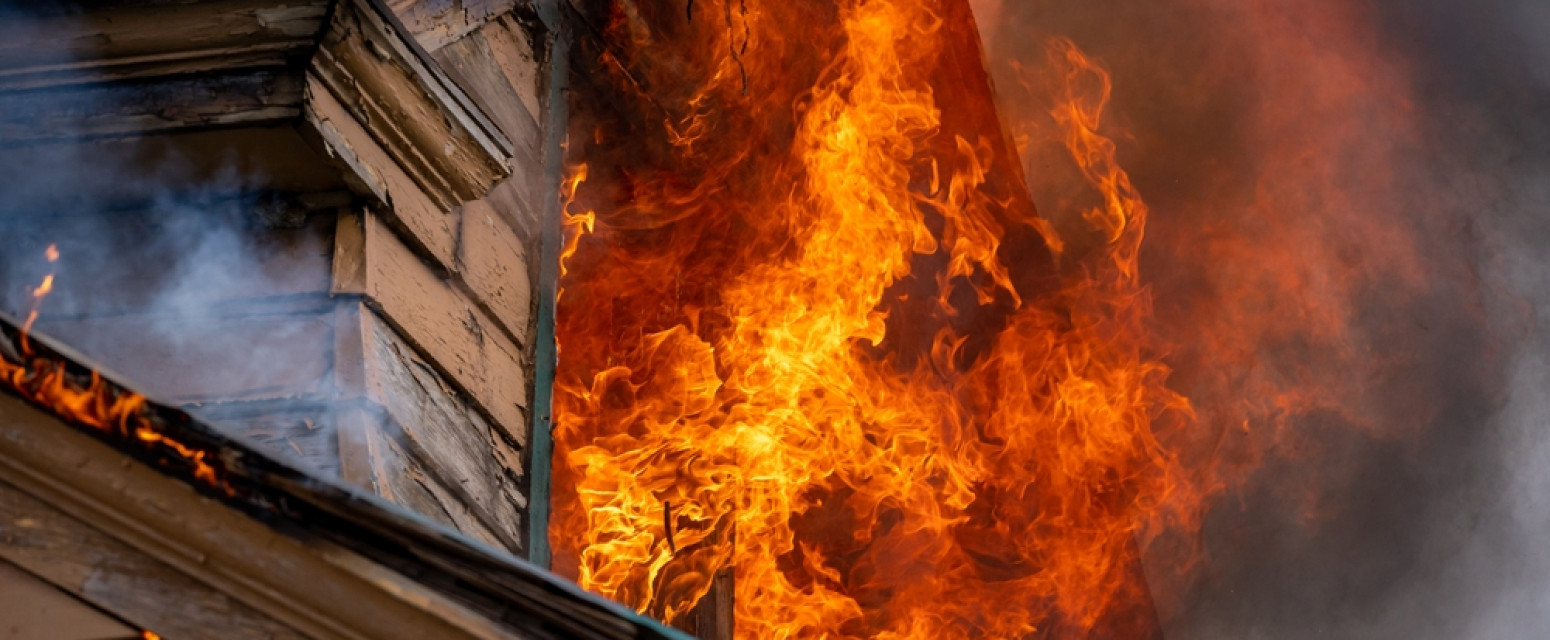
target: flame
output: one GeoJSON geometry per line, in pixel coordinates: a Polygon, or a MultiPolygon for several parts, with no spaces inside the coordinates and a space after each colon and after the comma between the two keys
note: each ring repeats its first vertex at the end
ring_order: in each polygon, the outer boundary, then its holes
{"type": "MultiPolygon", "coordinates": [[[[210,454],[164,434],[157,427],[147,411],[147,400],[143,395],[122,389],[104,380],[98,372],[92,371],[83,377],[69,372],[64,362],[39,354],[28,338],[42,303],[54,287],[55,274],[50,272],[32,292],[32,305],[25,323],[18,333],[16,360],[0,355],[0,382],[25,399],[49,410],[65,419],[102,433],[139,441],[150,450],[161,453],[169,452],[181,458],[198,480],[231,494],[235,489],[222,481],[216,469],[207,459],[210,454]]],[[[45,259],[54,264],[61,258],[57,246],[52,244],[45,250],[45,259]]]]}
{"type": "MultiPolygon", "coordinates": [[[[25,349],[26,337],[37,318],[39,313],[39,308],[43,300],[53,289],[55,274],[51,272],[45,275],[40,285],[31,292],[32,302],[21,332],[21,340],[25,349]]],[[[50,244],[45,251],[45,258],[51,264],[57,262],[60,255],[56,245],[50,244]]]]}
{"type": "Polygon", "coordinates": [[[562,182],[563,241],[559,259],[559,273],[563,279],[568,272],[568,262],[575,253],[582,236],[592,233],[596,220],[596,212],[590,210],[574,214],[570,211],[576,200],[580,186],[587,180],[587,165],[583,163],[571,168],[562,182]]]}
{"type": "Polygon", "coordinates": [[[142,630],[141,635],[142,640],[161,640],[161,636],[149,630],[142,630]]]}
{"type": "MultiPolygon", "coordinates": [[[[1181,512],[1197,497],[1153,431],[1161,422],[1188,422],[1192,408],[1163,384],[1170,373],[1147,326],[1152,307],[1137,270],[1147,211],[1099,127],[1110,87],[1106,73],[1068,42],[1055,44],[1068,89],[1054,109],[1070,153],[1104,203],[1081,216],[1103,249],[1066,264],[1045,290],[1025,284],[1030,261],[1008,251],[1008,233],[1025,228],[1056,248],[1066,241],[1034,215],[1010,213],[990,182],[999,168],[985,132],[947,133],[946,115],[966,105],[940,103],[932,69],[942,58],[951,27],[923,0],[840,2],[830,35],[790,15],[818,9],[749,2],[740,14],[747,28],[712,31],[683,47],[702,56],[708,84],[664,108],[674,112],[659,138],[615,138],[599,127],[590,152],[619,166],[580,165],[565,182],[565,272],[558,335],[562,350],[556,386],[556,521],[550,533],[563,565],[585,587],[672,622],[705,596],[717,571],[733,568],[738,638],[1013,638],[1086,630],[1146,594],[1133,563],[1147,523],[1181,512]],[[815,55],[825,56],[806,87],[783,83],[815,55]],[[802,37],[784,41],[779,30],[801,23],[802,37]]],[[[653,44],[638,15],[622,15],[611,25],[638,48],[653,44]]]]}

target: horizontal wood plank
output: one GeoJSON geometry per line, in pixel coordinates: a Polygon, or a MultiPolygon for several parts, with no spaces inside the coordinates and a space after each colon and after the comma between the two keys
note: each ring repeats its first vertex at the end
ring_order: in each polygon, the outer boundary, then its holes
{"type": "Polygon", "coordinates": [[[353,178],[356,187],[366,193],[374,194],[380,201],[384,215],[389,216],[391,223],[405,230],[407,240],[436,263],[439,269],[450,271],[455,260],[456,242],[456,217],[433,202],[421,188],[365,130],[355,118],[319,80],[309,76],[306,120],[317,133],[316,140],[325,156],[335,161],[337,167],[353,178]]]}
{"type": "Polygon", "coordinates": [[[216,590],[80,521],[63,514],[6,483],[0,482],[0,557],[99,607],[167,637],[202,638],[210,629],[221,629],[223,638],[263,640],[302,639],[303,635],[216,590]]]}
{"type": "Polygon", "coordinates": [[[527,253],[522,240],[507,221],[485,201],[471,201],[463,206],[458,261],[459,276],[477,301],[522,345],[528,345],[532,317],[533,297],[527,253]]]}
{"type": "Polygon", "coordinates": [[[388,4],[404,25],[426,50],[434,52],[464,37],[490,20],[508,11],[519,4],[530,4],[531,0],[468,0],[390,0],[388,4]]]}
{"type": "Polygon", "coordinates": [[[35,3],[36,16],[0,22],[0,89],[30,89],[62,83],[87,82],[284,64],[309,50],[326,14],[329,0],[213,0],[196,3],[92,3],[90,20],[72,3],[35,3]]]}
{"type": "Polygon", "coordinates": [[[521,511],[526,505],[519,488],[522,471],[514,443],[510,443],[460,396],[431,366],[420,359],[392,328],[365,312],[370,352],[366,364],[375,370],[369,378],[381,386],[367,391],[382,407],[396,429],[386,432],[402,434],[402,451],[383,452],[399,458],[406,453],[424,466],[410,477],[432,495],[460,530],[478,535],[500,546],[519,552],[521,545],[521,511]],[[468,522],[476,518],[482,525],[468,522]]]}
{"type": "Polygon", "coordinates": [[[527,382],[522,349],[453,281],[442,278],[408,249],[395,233],[376,216],[369,213],[344,217],[342,224],[360,224],[364,240],[364,278],[360,283],[336,282],[336,294],[361,293],[407,341],[469,398],[515,441],[524,430],[527,395],[527,382]]]}
{"type": "Polygon", "coordinates": [[[0,560],[0,640],[36,640],[44,638],[63,638],[126,639],[138,636],[139,631],[102,612],[86,602],[8,562],[0,560]]]}

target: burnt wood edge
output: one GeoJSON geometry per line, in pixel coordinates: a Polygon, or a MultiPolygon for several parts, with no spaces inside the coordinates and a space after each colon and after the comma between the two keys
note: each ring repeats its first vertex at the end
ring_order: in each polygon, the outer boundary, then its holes
{"type": "MultiPolygon", "coordinates": [[[[194,450],[206,452],[205,459],[217,469],[218,485],[196,479],[193,468],[172,452],[148,448],[125,437],[61,419],[83,433],[218,502],[242,512],[279,533],[299,540],[320,539],[336,544],[516,630],[539,630],[571,637],[618,637],[615,623],[623,622],[633,630],[633,637],[656,640],[689,640],[688,636],[606,600],[540,568],[385,501],[331,479],[315,476],[267,455],[172,406],[148,399],[144,409],[162,434],[194,450]]],[[[73,375],[87,377],[96,372],[113,392],[133,392],[132,388],[60,344],[35,333],[27,335],[34,357],[56,362],[73,375]]],[[[20,351],[20,324],[0,313],[0,341],[20,351]]]]}

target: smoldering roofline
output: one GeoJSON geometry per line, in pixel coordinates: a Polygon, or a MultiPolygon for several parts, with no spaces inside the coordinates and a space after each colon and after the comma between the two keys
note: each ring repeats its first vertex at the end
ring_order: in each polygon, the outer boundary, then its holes
{"type": "MultiPolygon", "coordinates": [[[[394,570],[411,580],[478,611],[510,612],[497,618],[518,631],[566,632],[584,637],[602,637],[587,631],[596,620],[623,621],[634,630],[634,637],[655,640],[688,640],[687,636],[593,594],[520,558],[475,540],[357,488],[303,470],[252,447],[236,437],[173,406],[147,398],[144,412],[160,434],[204,455],[217,469],[217,482],[195,476],[196,469],[173,451],[159,450],[130,434],[98,429],[61,417],[64,423],[209,498],[242,512],[284,535],[300,540],[324,539],[394,570]],[[565,614],[579,609],[587,615],[565,614]]],[[[34,332],[25,335],[27,349],[23,349],[21,324],[0,312],[0,357],[12,359],[8,354],[31,352],[31,360],[52,362],[77,379],[100,375],[110,394],[138,393],[129,384],[58,342],[34,332]]],[[[4,391],[52,413],[5,384],[4,391]]]]}

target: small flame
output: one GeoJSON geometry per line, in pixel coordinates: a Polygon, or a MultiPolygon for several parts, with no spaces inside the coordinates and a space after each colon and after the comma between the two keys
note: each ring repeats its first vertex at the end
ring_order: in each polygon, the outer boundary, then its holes
{"type": "MultiPolygon", "coordinates": [[[[119,389],[105,381],[98,372],[92,371],[83,383],[67,372],[64,362],[37,355],[28,337],[38,315],[40,305],[54,287],[55,276],[51,271],[32,292],[32,307],[17,337],[20,361],[14,362],[0,356],[0,382],[31,402],[49,409],[63,418],[104,433],[137,440],[159,452],[171,451],[189,464],[196,479],[231,494],[235,491],[221,480],[214,466],[207,460],[209,452],[190,446],[159,431],[147,413],[147,399],[141,394],[119,389]]],[[[50,244],[44,254],[49,263],[56,263],[61,257],[56,245],[50,244]]]]}
{"type": "MultiPolygon", "coordinates": [[[[32,303],[21,332],[21,341],[24,351],[28,349],[27,335],[38,318],[40,307],[44,299],[53,291],[55,275],[52,271],[45,275],[40,285],[32,290],[32,303]]],[[[57,245],[51,244],[45,249],[45,258],[51,264],[56,263],[60,256],[57,245]]]]}
{"type": "Polygon", "coordinates": [[[141,635],[141,640],[161,640],[161,636],[149,630],[142,630],[141,635]]]}
{"type": "Polygon", "coordinates": [[[559,259],[561,278],[569,272],[567,264],[576,251],[582,237],[593,232],[596,219],[596,211],[588,210],[578,213],[571,213],[571,207],[575,204],[581,185],[586,181],[588,174],[588,164],[582,163],[570,168],[569,175],[564,178],[562,185],[562,208],[564,240],[559,259]]]}

